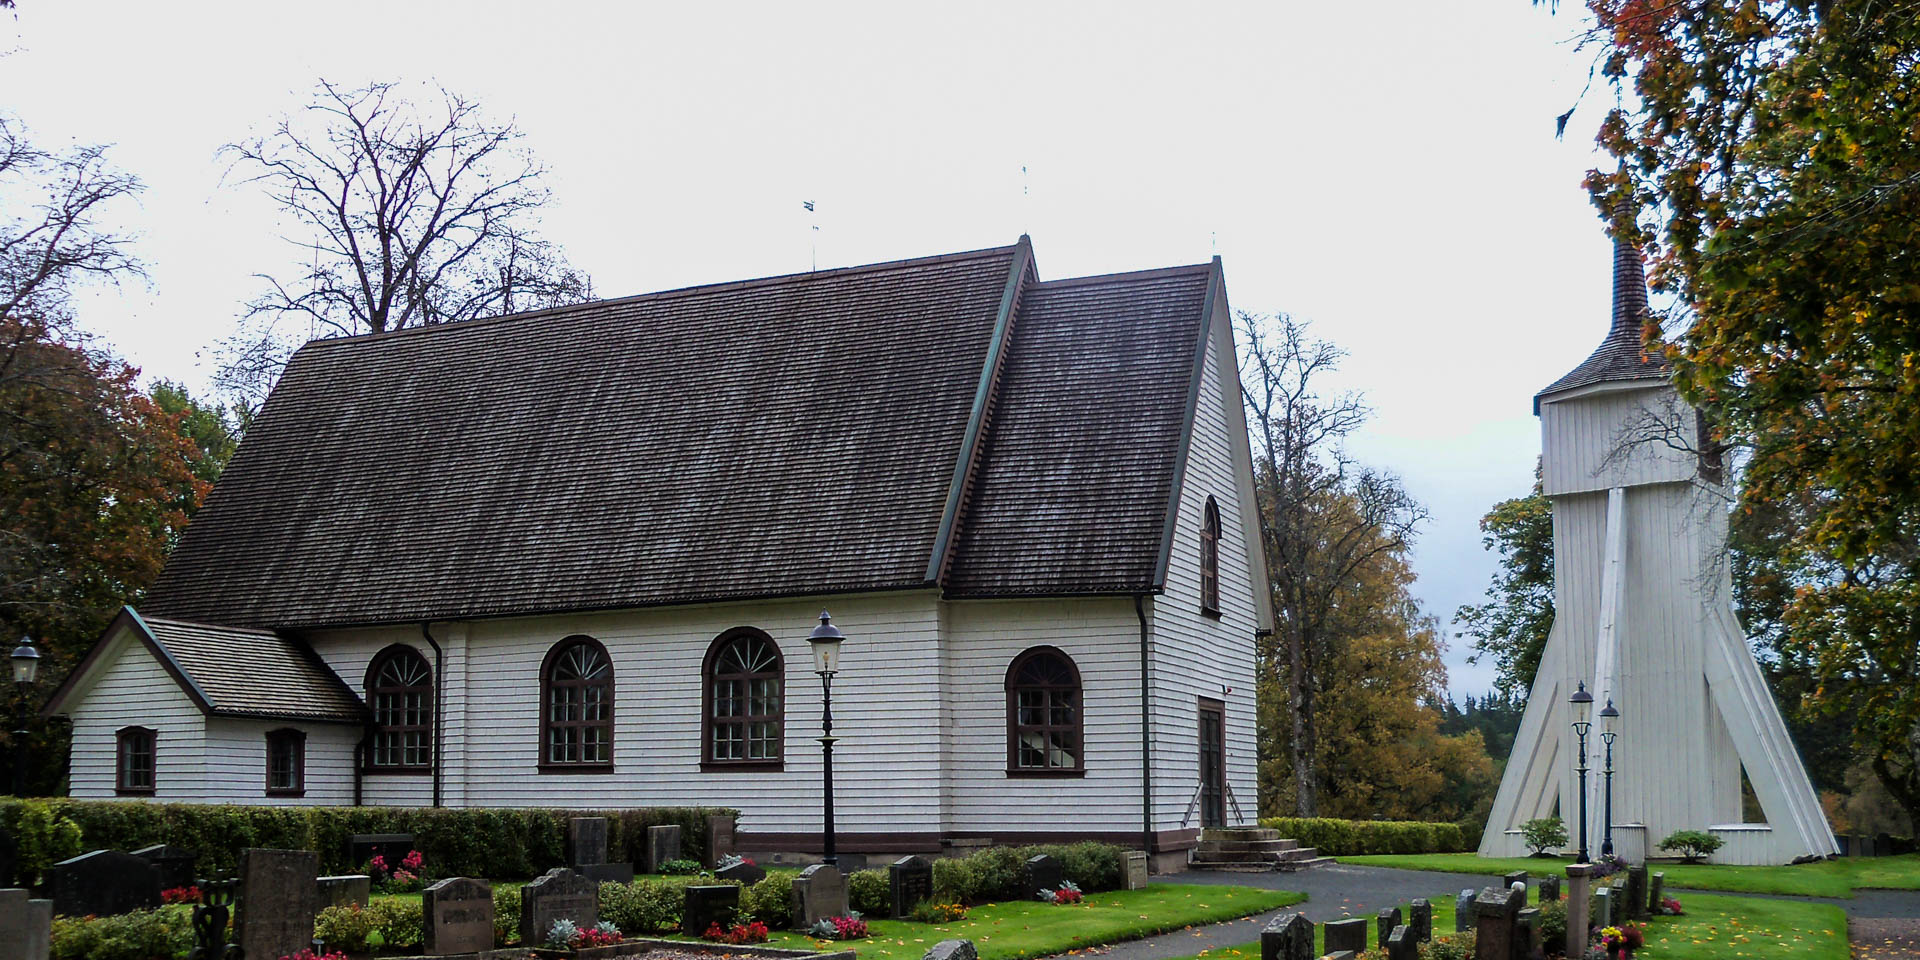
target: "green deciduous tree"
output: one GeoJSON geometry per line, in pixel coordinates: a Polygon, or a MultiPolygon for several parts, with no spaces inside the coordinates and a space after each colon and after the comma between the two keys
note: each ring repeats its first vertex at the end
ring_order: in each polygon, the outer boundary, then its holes
{"type": "Polygon", "coordinates": [[[1468,662],[1490,659],[1495,667],[1495,687],[1499,692],[1524,698],[1530,690],[1554,617],[1552,520],[1551,503],[1542,493],[1537,466],[1534,487],[1530,495],[1497,503],[1479,522],[1485,547],[1498,553],[1501,559],[1483,604],[1460,606],[1452,621],[1472,640],[1474,651],[1468,662]]]}

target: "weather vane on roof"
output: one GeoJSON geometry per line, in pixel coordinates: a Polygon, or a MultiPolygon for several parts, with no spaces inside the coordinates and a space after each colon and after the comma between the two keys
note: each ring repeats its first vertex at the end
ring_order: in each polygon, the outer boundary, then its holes
{"type": "Polygon", "coordinates": [[[809,200],[802,203],[803,208],[811,215],[809,219],[810,225],[810,271],[817,271],[817,241],[820,228],[817,222],[817,213],[814,201],[809,200]]]}

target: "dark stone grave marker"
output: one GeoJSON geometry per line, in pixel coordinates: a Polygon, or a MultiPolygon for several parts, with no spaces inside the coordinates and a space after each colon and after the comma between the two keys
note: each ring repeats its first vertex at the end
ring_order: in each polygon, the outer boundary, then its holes
{"type": "Polygon", "coordinates": [[[158,907],[161,889],[158,869],[145,859],[130,854],[107,850],[97,850],[53,865],[49,882],[55,912],[64,916],[111,915],[158,907]]]}
{"type": "Polygon", "coordinates": [[[679,825],[656,825],[648,828],[645,864],[645,873],[659,873],[661,865],[681,857],[681,829],[679,825]]]}
{"type": "Polygon", "coordinates": [[[609,820],[603,817],[581,817],[569,819],[571,863],[576,869],[585,865],[608,863],[608,844],[609,820]]]}
{"type": "Polygon", "coordinates": [[[793,882],[793,919],[797,929],[804,931],[820,920],[847,915],[849,908],[845,876],[835,865],[816,864],[806,868],[793,882]]]}
{"type": "Polygon", "coordinates": [[[923,960],[978,960],[978,955],[974,944],[971,940],[957,939],[940,941],[924,955],[923,960]]]}
{"type": "Polygon", "coordinates": [[[1613,888],[1602,881],[1602,885],[1594,892],[1593,924],[1603,928],[1614,924],[1613,888]]]}
{"type": "Polygon", "coordinates": [[[311,946],[315,916],[318,911],[318,855],[311,851],[243,848],[239,861],[235,927],[236,940],[247,958],[284,957],[311,946]]]}
{"type": "Polygon", "coordinates": [[[710,868],[717,867],[720,861],[727,856],[734,854],[736,842],[736,819],[729,815],[712,815],[707,818],[707,858],[706,865],[710,868]]]}
{"type": "Polygon", "coordinates": [[[438,956],[492,950],[494,943],[494,909],[491,886],[486,880],[459,877],[444,879],[429,886],[423,891],[424,947],[426,954],[438,956]]]}
{"type": "Polygon", "coordinates": [[[1637,865],[1628,868],[1624,919],[1639,919],[1645,916],[1647,911],[1648,871],[1644,865],[1637,865]]]}
{"type": "Polygon", "coordinates": [[[1398,907],[1382,908],[1378,913],[1376,919],[1376,945],[1381,951],[1385,949],[1388,936],[1395,927],[1402,926],[1404,922],[1402,912],[1398,907]]]}
{"type": "Polygon", "coordinates": [[[1424,898],[1416,898],[1410,902],[1408,925],[1416,942],[1429,942],[1432,938],[1432,906],[1430,901],[1424,898]]]}
{"type": "Polygon", "coordinates": [[[1473,901],[1475,921],[1475,960],[1511,960],[1515,942],[1515,929],[1517,915],[1524,904],[1524,894],[1518,894],[1510,887],[1490,887],[1482,890],[1473,901]]]}
{"type": "Polygon", "coordinates": [[[1368,924],[1365,918],[1355,917],[1329,922],[1323,925],[1324,935],[1324,948],[1327,953],[1342,951],[1363,952],[1367,946],[1368,924]]]}
{"type": "Polygon", "coordinates": [[[1647,908],[1650,915],[1658,913],[1662,906],[1664,898],[1664,872],[1653,872],[1650,877],[1647,902],[1647,908]]]}
{"type": "Polygon", "coordinates": [[[702,937],[712,924],[717,924],[724,930],[730,927],[738,910],[741,888],[730,884],[691,886],[686,888],[682,932],[689,936],[702,937]]]}
{"type": "Polygon", "coordinates": [[[161,889],[166,890],[197,885],[197,856],[190,850],[159,844],[133,851],[133,856],[140,857],[157,867],[161,889]]]}
{"type": "Polygon", "coordinates": [[[932,899],[932,867],[930,862],[920,856],[906,856],[895,861],[888,867],[891,915],[895,920],[909,916],[916,905],[932,899]]]}
{"type": "Polygon", "coordinates": [[[750,886],[765,878],[766,874],[765,869],[743,859],[730,866],[715,871],[715,878],[732,881],[737,881],[745,885],[750,886]]]}
{"type": "Polygon", "coordinates": [[[416,837],[412,834],[359,834],[350,836],[349,851],[349,860],[354,867],[365,866],[376,855],[382,856],[390,868],[398,864],[411,851],[415,849],[416,837]]]}
{"type": "Polygon", "coordinates": [[[1037,898],[1041,891],[1054,891],[1060,889],[1062,884],[1062,869],[1058,861],[1046,854],[1040,854],[1028,859],[1025,865],[1025,874],[1029,896],[1037,898]]]}
{"type": "Polygon", "coordinates": [[[1529,960],[1540,953],[1540,909],[1535,907],[1521,910],[1517,915],[1511,956],[1513,960],[1529,960]]]}
{"type": "Polygon", "coordinates": [[[594,927],[598,921],[598,884],[567,868],[555,868],[521,888],[522,907],[519,927],[523,944],[536,945],[544,943],[555,920],[570,919],[581,928],[594,927]]]}
{"type": "Polygon", "coordinates": [[[1396,925],[1390,932],[1383,946],[1389,960],[1417,960],[1418,954],[1417,940],[1408,926],[1396,925]]]}
{"type": "Polygon", "coordinates": [[[1264,929],[1261,936],[1262,960],[1314,960],[1314,924],[1301,913],[1292,912],[1278,915],[1264,929]]]}
{"type": "Polygon", "coordinates": [[[1522,891],[1522,903],[1524,907],[1528,875],[1527,871],[1516,871],[1506,874],[1503,878],[1503,885],[1510,889],[1517,883],[1522,891]]]}
{"type": "Polygon", "coordinates": [[[1557,875],[1549,875],[1541,878],[1538,885],[1539,893],[1539,903],[1556,902],[1561,899],[1561,878],[1557,875]]]}
{"type": "Polygon", "coordinates": [[[1462,932],[1474,928],[1474,908],[1475,892],[1471,889],[1463,889],[1456,897],[1455,922],[1455,932],[1462,932]]]}

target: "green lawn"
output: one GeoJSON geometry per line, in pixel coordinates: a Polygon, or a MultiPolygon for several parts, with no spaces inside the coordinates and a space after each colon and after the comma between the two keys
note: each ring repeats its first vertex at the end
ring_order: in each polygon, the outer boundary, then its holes
{"type": "Polygon", "coordinates": [[[1303,901],[1304,894],[1241,887],[1155,884],[1144,889],[1087,895],[1082,905],[1058,906],[1035,901],[992,904],[971,908],[967,920],[937,925],[891,920],[869,920],[870,938],[859,941],[820,941],[798,933],[778,932],[769,946],[828,949],[853,949],[862,960],[919,960],[933,944],[946,939],[973,939],[983,960],[1022,960],[1153,935],[1197,924],[1230,920],[1303,901]]]}
{"type": "MultiPolygon", "coordinates": [[[[1878,858],[1844,858],[1792,866],[1727,866],[1707,864],[1651,864],[1653,870],[1665,872],[1667,887],[1737,892],[1850,898],[1856,888],[1920,889],[1920,855],[1878,858]]],[[[1471,853],[1444,854],[1347,856],[1338,858],[1342,863],[1473,874],[1501,875],[1518,869],[1540,876],[1550,871],[1563,873],[1567,860],[1555,858],[1481,858],[1471,853]]]]}

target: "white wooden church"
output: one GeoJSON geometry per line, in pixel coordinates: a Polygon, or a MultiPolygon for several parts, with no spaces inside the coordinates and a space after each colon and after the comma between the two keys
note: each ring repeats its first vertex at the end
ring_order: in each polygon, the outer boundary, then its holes
{"type": "Polygon", "coordinates": [[[1005,248],[678,290],[538,312],[311,343],[299,351],[148,598],[120,616],[45,708],[73,719],[72,795],[191,802],[603,807],[697,804],[739,807],[743,849],[806,851],[820,842],[820,686],[806,640],[824,607],[847,636],[834,689],[837,826],[842,850],[932,851],[948,840],[1094,838],[1146,847],[1165,863],[1183,861],[1203,825],[1249,822],[1255,813],[1254,639],[1272,625],[1221,264],[1042,282],[1025,237],[1005,248]]]}

